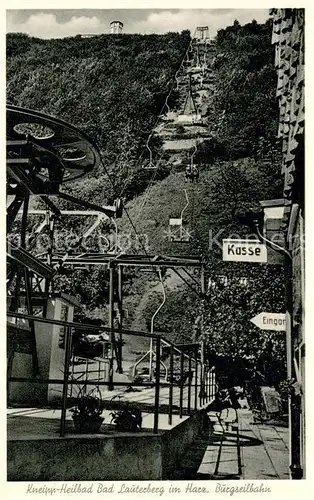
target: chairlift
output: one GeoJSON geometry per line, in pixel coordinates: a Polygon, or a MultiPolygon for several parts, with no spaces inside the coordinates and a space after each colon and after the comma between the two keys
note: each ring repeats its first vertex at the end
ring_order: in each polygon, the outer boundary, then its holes
{"type": "Polygon", "coordinates": [[[176,84],[176,89],[174,90],[178,91],[179,89],[179,79],[177,75],[177,72],[175,76],[176,84]]]}
{"type": "Polygon", "coordinates": [[[172,166],[174,167],[178,167],[182,165],[183,161],[181,158],[177,158],[177,159],[173,161],[172,166]]]}
{"type": "Polygon", "coordinates": [[[172,242],[189,242],[190,240],[190,234],[188,230],[184,228],[183,223],[183,219],[179,218],[170,218],[169,221],[169,241],[172,242]]]}
{"type": "Polygon", "coordinates": [[[188,67],[189,66],[192,64],[192,60],[187,56],[184,60],[183,62],[184,66],[188,67]]]}
{"type": "MultiPolygon", "coordinates": [[[[151,319],[151,326],[150,331],[151,335],[149,351],[146,352],[133,366],[132,370],[133,380],[136,374],[136,369],[139,364],[143,362],[145,358],[149,358],[149,381],[153,380],[154,374],[153,365],[155,357],[156,363],[157,361],[156,352],[154,351],[153,344],[154,325],[154,321],[156,316],[160,311],[163,307],[166,301],[165,286],[163,282],[163,276],[164,272],[159,267],[156,269],[159,276],[159,280],[162,288],[163,297],[162,301],[155,311],[151,319]]],[[[165,364],[160,359],[160,363],[163,367],[165,371],[165,380],[167,380],[168,370],[165,364]]]]}
{"type": "Polygon", "coordinates": [[[170,122],[174,121],[177,117],[177,113],[171,110],[166,100],[165,104],[167,108],[167,111],[165,115],[162,115],[161,119],[164,121],[170,122]]]}
{"type": "Polygon", "coordinates": [[[197,182],[199,178],[199,169],[197,165],[188,165],[186,168],[185,174],[188,181],[189,179],[192,184],[195,180],[197,182]]]}
{"type": "Polygon", "coordinates": [[[202,67],[199,65],[194,65],[196,66],[192,66],[190,70],[191,73],[200,73],[202,71],[202,67]]]}
{"type": "Polygon", "coordinates": [[[185,174],[187,179],[190,180],[193,184],[194,180],[197,181],[198,181],[199,175],[199,170],[198,165],[194,164],[194,157],[197,151],[197,142],[195,142],[194,146],[194,150],[192,154],[190,159],[190,163],[186,168],[185,174]]]}
{"type": "Polygon", "coordinates": [[[151,133],[147,140],[146,147],[148,149],[149,153],[149,159],[147,164],[144,164],[143,169],[148,170],[154,170],[158,167],[153,163],[152,158],[152,151],[149,146],[149,141],[152,135],[152,133],[151,133]]]}
{"type": "Polygon", "coordinates": [[[185,211],[189,204],[188,194],[186,190],[184,190],[186,199],[186,204],[182,210],[180,218],[169,218],[169,242],[190,242],[190,234],[187,228],[184,227],[184,222],[183,215],[185,211]]]}
{"type": "Polygon", "coordinates": [[[207,71],[208,67],[206,63],[203,63],[201,67],[201,71],[203,76],[205,76],[205,72],[207,71]]]}

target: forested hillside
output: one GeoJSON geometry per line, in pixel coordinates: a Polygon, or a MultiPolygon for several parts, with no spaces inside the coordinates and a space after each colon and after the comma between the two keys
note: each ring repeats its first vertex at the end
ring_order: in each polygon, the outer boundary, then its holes
{"type": "Polygon", "coordinates": [[[233,159],[237,157],[275,155],[278,148],[276,140],[278,111],[276,96],[276,75],[274,67],[273,48],[271,44],[271,33],[272,25],[270,21],[262,25],[255,22],[241,26],[236,20],[233,25],[217,32],[216,43],[217,54],[214,64],[216,71],[216,96],[214,105],[213,116],[223,115],[223,119],[217,140],[217,146],[225,158],[233,159]]]}
{"type": "MultiPolygon", "coordinates": [[[[205,325],[212,350],[221,354],[235,354],[249,357],[253,349],[258,359],[266,349],[278,360],[284,355],[282,339],[271,334],[264,338],[248,319],[265,308],[280,312],[283,306],[282,269],[278,266],[269,270],[267,266],[223,263],[219,244],[211,245],[210,238],[217,236],[217,242],[231,234],[243,235],[248,232],[241,219],[246,210],[263,199],[281,197],[282,191],[278,150],[276,137],[277,123],[276,80],[271,43],[271,22],[259,25],[255,21],[244,26],[235,21],[234,25],[219,31],[214,42],[215,54],[212,66],[215,75],[213,101],[207,115],[207,126],[210,138],[200,145],[195,156],[200,168],[199,182],[195,185],[187,184],[182,170],[174,168],[171,155],[162,153],[160,137],[153,137],[150,143],[155,158],[162,158],[161,166],[156,173],[141,168],[149,155],[145,145],[163,105],[177,70],[190,42],[190,32],[143,36],[139,35],[101,36],[90,39],[71,38],[59,40],[34,39],[21,34],[9,34],[7,40],[7,100],[11,103],[43,111],[73,123],[89,134],[100,146],[105,167],[70,188],[74,194],[99,204],[110,202],[122,192],[130,215],[139,233],[146,235],[149,249],[154,254],[200,254],[207,260],[207,277],[217,282],[220,275],[227,276],[231,286],[218,285],[209,292],[205,308],[205,325]],[[170,242],[167,233],[169,217],[178,217],[185,203],[184,188],[189,193],[190,205],[185,215],[192,238],[189,243],[178,244],[170,242]],[[247,286],[239,286],[238,277],[247,277],[247,286]],[[111,175],[112,183],[108,181],[107,170],[111,175]],[[233,317],[233,328],[228,328],[233,317]]],[[[175,287],[171,272],[165,279],[168,295],[166,306],[156,319],[155,328],[176,341],[190,341],[195,334],[194,323],[200,311],[200,298],[182,283],[175,287]]],[[[107,296],[107,271],[98,270],[80,271],[61,279],[60,284],[64,291],[76,294],[91,313],[104,315],[107,296]]],[[[151,314],[161,300],[158,292],[149,293],[149,286],[157,286],[159,281],[129,270],[125,285],[126,303],[130,309],[129,325],[139,326],[149,328],[151,314]]],[[[136,245],[134,229],[125,213],[118,226],[121,233],[131,235],[133,250],[136,245]]],[[[179,90],[173,90],[168,100],[169,109],[176,109],[181,96],[179,90]]]]}
{"type": "MultiPolygon", "coordinates": [[[[43,111],[63,119],[82,129],[96,141],[102,152],[106,166],[113,175],[116,191],[121,191],[127,176],[129,180],[123,195],[130,197],[145,187],[145,179],[138,178],[143,176],[139,160],[148,136],[164,103],[172,79],[179,66],[190,41],[189,32],[172,33],[163,36],[157,35],[125,35],[117,37],[109,35],[88,39],[72,38],[46,40],[31,38],[22,34],[7,34],[7,101],[13,104],[43,111]]],[[[84,180],[84,197],[89,198],[102,196],[104,202],[114,194],[103,169],[93,173],[90,184],[84,180]]],[[[173,92],[171,99],[175,102],[176,96],[173,92]]]]}

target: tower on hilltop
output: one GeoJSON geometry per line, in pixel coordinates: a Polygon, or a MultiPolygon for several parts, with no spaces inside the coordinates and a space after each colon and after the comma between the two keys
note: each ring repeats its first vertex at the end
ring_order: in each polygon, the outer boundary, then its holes
{"type": "Polygon", "coordinates": [[[209,29],[208,26],[197,26],[196,31],[196,39],[199,41],[203,42],[207,40],[208,38],[209,33],[209,29]]]}
{"type": "Polygon", "coordinates": [[[123,27],[123,23],[120,21],[112,21],[110,24],[110,33],[113,34],[122,34],[123,27]]]}

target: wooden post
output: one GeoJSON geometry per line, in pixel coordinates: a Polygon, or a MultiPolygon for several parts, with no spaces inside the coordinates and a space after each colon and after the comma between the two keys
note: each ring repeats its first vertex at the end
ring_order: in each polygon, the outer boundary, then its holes
{"type": "MultiPolygon", "coordinates": [[[[291,479],[300,479],[303,475],[303,471],[301,467],[300,426],[300,396],[293,394],[289,397],[289,425],[290,471],[291,479]]],[[[286,334],[287,356],[287,375],[288,379],[296,378],[294,363],[295,347],[296,341],[295,328],[293,324],[293,271],[292,258],[287,256],[285,260],[286,282],[286,334]]]]}

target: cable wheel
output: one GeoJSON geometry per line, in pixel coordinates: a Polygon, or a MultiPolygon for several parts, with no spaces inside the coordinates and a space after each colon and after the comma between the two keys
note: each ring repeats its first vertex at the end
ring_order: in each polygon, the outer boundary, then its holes
{"type": "Polygon", "coordinates": [[[7,130],[8,158],[22,158],[33,152],[34,162],[34,168],[32,172],[39,179],[58,183],[72,181],[85,175],[99,165],[101,160],[98,148],[85,133],[64,121],[39,112],[7,104],[7,130]]]}

